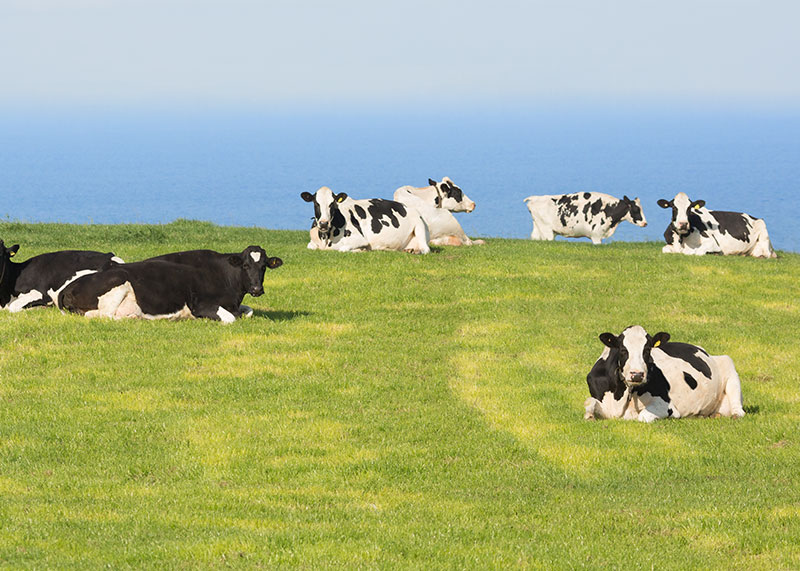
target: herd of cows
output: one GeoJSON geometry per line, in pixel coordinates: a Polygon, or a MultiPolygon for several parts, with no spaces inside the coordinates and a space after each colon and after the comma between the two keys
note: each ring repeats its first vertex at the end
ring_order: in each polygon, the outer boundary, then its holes
{"type": "MultiPolygon", "coordinates": [[[[241,304],[245,295],[262,296],[265,271],[282,265],[282,259],[268,256],[262,247],[250,246],[239,253],[220,253],[205,249],[167,254],[128,264],[111,253],[72,250],[44,253],[17,264],[13,259],[20,245],[6,246],[0,239],[0,307],[12,312],[47,305],[89,317],[163,319],[206,318],[227,323],[252,315],[253,309],[241,304]]],[[[631,326],[618,335],[603,333],[599,338],[606,347],[587,377],[590,395],[585,404],[585,419],[620,418],[644,421],[691,416],[744,416],[740,380],[730,356],[711,356],[701,347],[669,341],[669,334],[662,332],[652,336],[639,326],[631,326]]],[[[476,204],[446,176],[440,183],[430,179],[428,187],[398,187],[392,200],[376,199],[356,200],[323,186],[314,194],[303,192],[300,198],[315,205],[308,249],[347,251],[396,250],[424,254],[430,252],[430,245],[473,245],[485,242],[467,237],[452,212],[472,212],[476,204]]],[[[672,219],[666,231],[664,253],[745,255],[776,258],[763,220],[741,213],[707,210],[703,200],[692,200],[681,192],[671,200],[659,199],[659,207],[672,209],[672,219]]],[[[595,245],[612,235],[619,223],[626,220],[641,227],[647,224],[639,199],[618,199],[603,193],[584,192],[561,195],[531,196],[524,199],[533,219],[532,240],[553,240],[555,235],[590,238],[595,245]]]]}

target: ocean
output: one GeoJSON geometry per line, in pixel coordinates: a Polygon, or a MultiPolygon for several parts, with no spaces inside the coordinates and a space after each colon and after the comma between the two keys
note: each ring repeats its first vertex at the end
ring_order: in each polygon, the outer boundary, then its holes
{"type": "Polygon", "coordinates": [[[800,226],[797,222],[800,186],[800,113],[791,111],[686,109],[600,109],[559,107],[551,109],[438,110],[277,112],[245,110],[188,111],[180,110],[7,112],[0,115],[0,217],[12,221],[86,223],[166,223],[179,218],[211,221],[217,224],[286,229],[308,229],[314,209],[299,197],[324,185],[357,198],[390,197],[399,185],[426,186],[428,178],[451,177],[478,206],[473,213],[456,215],[467,233],[474,237],[529,238],[532,220],[522,200],[529,195],[592,191],[641,198],[648,225],[645,229],[621,223],[612,241],[661,241],[671,213],[658,207],[656,201],[684,191],[693,199],[704,199],[710,209],[740,211],[765,219],[775,249],[800,252],[800,226]]]}

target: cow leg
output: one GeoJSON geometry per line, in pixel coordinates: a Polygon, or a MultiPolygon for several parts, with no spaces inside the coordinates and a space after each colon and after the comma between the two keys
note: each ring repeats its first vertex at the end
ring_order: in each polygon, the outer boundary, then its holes
{"type": "MultiPolygon", "coordinates": [[[[85,317],[89,318],[100,317],[117,318],[117,312],[130,293],[135,300],[131,283],[126,281],[124,283],[114,287],[98,297],[96,309],[91,309],[84,312],[85,317]]],[[[76,308],[68,307],[72,311],[76,311],[76,308]]]]}
{"type": "Polygon", "coordinates": [[[203,303],[199,304],[193,304],[190,308],[192,315],[197,318],[206,318],[216,321],[220,321],[226,324],[233,323],[241,314],[239,307],[224,307],[216,303],[203,303]]]}
{"type": "Polygon", "coordinates": [[[7,308],[10,312],[15,313],[30,308],[40,306],[45,306],[49,303],[49,298],[45,298],[43,294],[37,290],[31,290],[31,291],[21,294],[7,305],[7,308]]]}
{"type": "Polygon", "coordinates": [[[766,225],[762,219],[757,219],[754,224],[755,244],[750,254],[755,257],[772,258],[777,258],[767,233],[766,225]]]}
{"type": "Polygon", "coordinates": [[[637,421],[649,423],[659,419],[664,419],[670,417],[670,409],[669,404],[660,398],[654,398],[644,409],[640,411],[637,417],[637,421]]]}
{"type": "Polygon", "coordinates": [[[714,356],[713,358],[721,373],[724,385],[723,396],[718,413],[723,416],[730,416],[738,418],[745,415],[741,390],[741,381],[731,358],[725,354],[721,356],[714,356]]]}
{"type": "Polygon", "coordinates": [[[601,245],[602,243],[602,237],[596,236],[591,236],[590,238],[593,245],[601,245]]]}

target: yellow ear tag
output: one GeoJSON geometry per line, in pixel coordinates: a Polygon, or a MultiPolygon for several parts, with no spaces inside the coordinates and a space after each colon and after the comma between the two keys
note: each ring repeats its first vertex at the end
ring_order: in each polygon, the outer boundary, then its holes
{"type": "Polygon", "coordinates": [[[692,208],[694,208],[694,210],[699,210],[701,208],[700,205],[696,205],[692,208]]]}
{"type": "Polygon", "coordinates": [[[344,198],[340,197],[338,198],[337,199],[337,203],[339,203],[343,202],[344,198]]]}
{"type": "Polygon", "coordinates": [[[654,347],[658,347],[661,343],[661,341],[659,340],[654,343],[654,347]]]}
{"type": "Polygon", "coordinates": [[[16,252],[12,251],[10,252],[9,253],[9,257],[13,257],[14,256],[16,252]]]}

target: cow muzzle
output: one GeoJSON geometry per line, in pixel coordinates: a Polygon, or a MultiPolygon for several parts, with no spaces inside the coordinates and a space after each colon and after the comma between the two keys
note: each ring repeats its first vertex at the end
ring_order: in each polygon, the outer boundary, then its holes
{"type": "Polygon", "coordinates": [[[472,203],[468,204],[466,210],[467,213],[470,213],[474,211],[476,207],[476,205],[473,201],[472,203]]]}
{"type": "Polygon", "coordinates": [[[263,286],[259,286],[257,287],[251,287],[249,290],[250,295],[254,296],[259,296],[264,294],[264,290],[263,286]]]}
{"type": "Polygon", "coordinates": [[[642,385],[645,381],[645,376],[644,372],[640,372],[636,371],[630,373],[627,380],[626,379],[626,384],[633,386],[642,385]]]}
{"type": "Polygon", "coordinates": [[[326,221],[318,221],[317,224],[318,229],[320,233],[327,233],[330,229],[330,222],[326,221]]]}
{"type": "Polygon", "coordinates": [[[679,223],[674,225],[674,227],[677,233],[681,235],[685,235],[689,233],[690,227],[689,223],[685,223],[679,223]]]}

